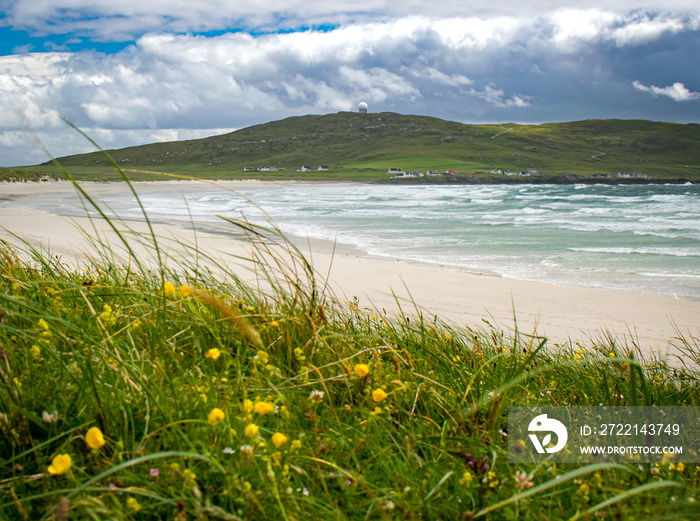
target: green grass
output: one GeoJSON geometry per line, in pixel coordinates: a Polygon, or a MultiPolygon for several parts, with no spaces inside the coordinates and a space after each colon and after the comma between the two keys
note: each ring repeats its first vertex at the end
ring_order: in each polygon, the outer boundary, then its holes
{"type": "MultiPolygon", "coordinates": [[[[121,168],[137,171],[156,171],[219,179],[272,179],[381,181],[387,178],[386,171],[389,166],[415,170],[456,170],[462,173],[499,169],[517,171],[535,168],[543,181],[566,173],[570,178],[622,172],[641,172],[660,180],[684,179],[700,181],[700,126],[635,120],[594,120],[536,125],[468,125],[429,117],[403,115],[392,113],[364,114],[346,113],[296,117],[253,126],[224,135],[195,140],[152,144],[109,151],[121,168]],[[288,168],[286,173],[242,172],[245,166],[257,167],[266,165],[288,168]],[[331,172],[306,174],[295,173],[302,165],[331,167],[331,172]]],[[[62,164],[69,166],[78,180],[112,180],[120,178],[108,160],[98,152],[61,158],[62,164]]],[[[20,169],[32,175],[39,173],[62,176],[60,169],[49,163],[20,169]]],[[[133,179],[159,179],[142,173],[133,173],[133,179]]],[[[0,172],[0,178],[14,175],[0,172]]]]}
{"type": "Polygon", "coordinates": [[[512,405],[698,405],[698,338],[680,336],[677,342],[692,360],[681,370],[643,357],[635,346],[619,345],[604,332],[588,345],[550,346],[545,339],[520,333],[510,338],[488,322],[461,330],[409,308],[394,316],[334,298],[307,260],[273,226],[266,230],[242,221],[229,221],[231,228],[247,234],[255,253],[248,266],[257,273],[258,286],[242,283],[241,259],[219,260],[189,243],[186,259],[166,259],[157,236],[133,235],[124,222],[110,221],[126,245],[147,243],[160,259],[118,258],[112,245],[93,238],[93,256],[78,266],[62,263],[48,251],[1,245],[0,274],[0,519],[266,519],[313,520],[340,519],[631,519],[696,519],[700,474],[696,465],[512,465],[507,462],[507,408],[512,405]],[[99,428],[106,442],[97,449],[87,446],[91,428],[99,428]],[[71,468],[52,476],[60,463],[54,457],[70,455],[71,468]],[[517,488],[518,476],[529,480],[534,488],[517,488]],[[367,366],[368,374],[358,376],[359,363],[367,366]]]}
{"type": "MultiPolygon", "coordinates": [[[[507,463],[507,408],[512,405],[617,405],[698,406],[699,338],[679,335],[675,342],[687,357],[682,369],[654,360],[644,360],[638,346],[620,345],[605,331],[588,345],[551,346],[545,338],[519,333],[509,337],[486,320],[479,326],[457,328],[422,313],[418,306],[393,315],[334,298],[307,259],[270,222],[267,228],[236,220],[225,221],[250,241],[252,257],[220,259],[192,243],[179,243],[189,254],[169,259],[161,237],[134,233],[124,221],[107,220],[128,256],[118,256],[115,243],[101,239],[96,227],[84,231],[93,253],[79,264],[63,263],[48,250],[0,244],[0,519],[199,519],[325,520],[330,519],[696,519],[700,472],[697,465],[650,464],[535,465],[507,463]],[[143,259],[134,254],[135,244],[145,245],[154,255],[143,259]],[[244,277],[244,266],[256,276],[244,277]]],[[[89,210],[103,211],[74,180],[89,210]]],[[[103,153],[122,180],[131,183],[119,165],[103,153]]],[[[57,163],[59,174],[74,181],[73,174],[57,163]]],[[[374,159],[374,169],[387,165],[374,159]]]]}

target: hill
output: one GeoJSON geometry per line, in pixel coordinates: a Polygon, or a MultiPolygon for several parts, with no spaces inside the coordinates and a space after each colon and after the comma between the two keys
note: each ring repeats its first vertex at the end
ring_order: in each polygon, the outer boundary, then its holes
{"type": "MultiPolygon", "coordinates": [[[[385,179],[388,166],[408,170],[452,170],[468,173],[498,169],[518,172],[535,168],[540,176],[589,176],[622,172],[638,172],[659,179],[700,179],[700,125],[667,123],[638,120],[592,120],[534,125],[471,125],[428,117],[388,113],[366,114],[343,112],[334,114],[294,117],[249,127],[228,134],[187,141],[158,143],[108,151],[123,168],[165,171],[207,177],[242,177],[244,167],[274,166],[287,169],[287,173],[255,173],[260,176],[281,178],[302,177],[294,171],[306,164],[314,169],[323,164],[330,167],[330,172],[305,174],[303,178],[348,178],[385,179]]],[[[61,163],[80,173],[98,172],[109,163],[99,152],[59,158],[61,163]]],[[[51,171],[50,164],[27,169],[51,171]]]]}

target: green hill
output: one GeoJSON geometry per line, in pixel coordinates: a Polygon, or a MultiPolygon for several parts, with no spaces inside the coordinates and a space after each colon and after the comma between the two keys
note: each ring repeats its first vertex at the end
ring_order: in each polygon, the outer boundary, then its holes
{"type": "MultiPolygon", "coordinates": [[[[108,151],[124,169],[164,171],[205,177],[228,178],[242,177],[244,167],[274,166],[288,170],[274,173],[252,172],[255,176],[272,178],[359,179],[378,180],[387,178],[387,167],[397,167],[406,170],[453,170],[467,174],[495,169],[518,171],[536,169],[540,178],[566,175],[589,176],[622,172],[638,172],[659,179],[700,179],[700,125],[653,122],[638,120],[593,120],[535,125],[470,125],[428,117],[388,113],[366,114],[343,112],[329,115],[295,117],[245,128],[228,134],[189,141],[159,143],[108,151]],[[303,164],[315,168],[324,165],[330,168],[329,172],[297,173],[303,164]]],[[[98,176],[109,163],[99,152],[60,158],[61,163],[79,174],[98,176]]],[[[52,167],[46,164],[25,169],[31,171],[51,171],[52,167]]]]}

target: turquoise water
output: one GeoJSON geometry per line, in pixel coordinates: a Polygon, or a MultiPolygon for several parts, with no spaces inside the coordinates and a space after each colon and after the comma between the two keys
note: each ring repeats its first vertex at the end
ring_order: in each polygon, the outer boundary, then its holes
{"type": "MultiPolygon", "coordinates": [[[[243,214],[253,221],[261,220],[261,208],[289,235],[332,240],[355,247],[372,255],[451,266],[477,272],[491,272],[507,277],[582,286],[656,293],[700,300],[700,185],[620,185],[412,186],[348,184],[295,184],[241,191],[260,206],[260,210],[234,194],[215,187],[193,188],[186,193],[170,191],[142,197],[149,214],[160,221],[188,220],[217,222],[216,214],[239,217],[243,214]]],[[[139,218],[139,209],[124,196],[105,200],[124,218],[139,218]]]]}

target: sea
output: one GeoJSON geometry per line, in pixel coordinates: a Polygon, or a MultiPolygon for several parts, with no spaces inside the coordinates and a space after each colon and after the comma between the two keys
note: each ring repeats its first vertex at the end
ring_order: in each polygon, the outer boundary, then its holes
{"type": "MultiPolygon", "coordinates": [[[[208,184],[189,185],[179,190],[149,191],[140,197],[151,219],[160,222],[191,226],[191,222],[223,224],[219,216],[242,217],[263,225],[270,218],[290,237],[320,239],[351,246],[371,256],[446,266],[474,272],[557,284],[661,294],[700,302],[700,185],[395,185],[348,183],[270,183],[233,192],[208,184]]],[[[132,195],[103,195],[103,202],[123,219],[143,219],[141,211],[132,195]]],[[[54,208],[45,208],[66,215],[78,215],[85,211],[64,197],[54,196],[54,208]]]]}

